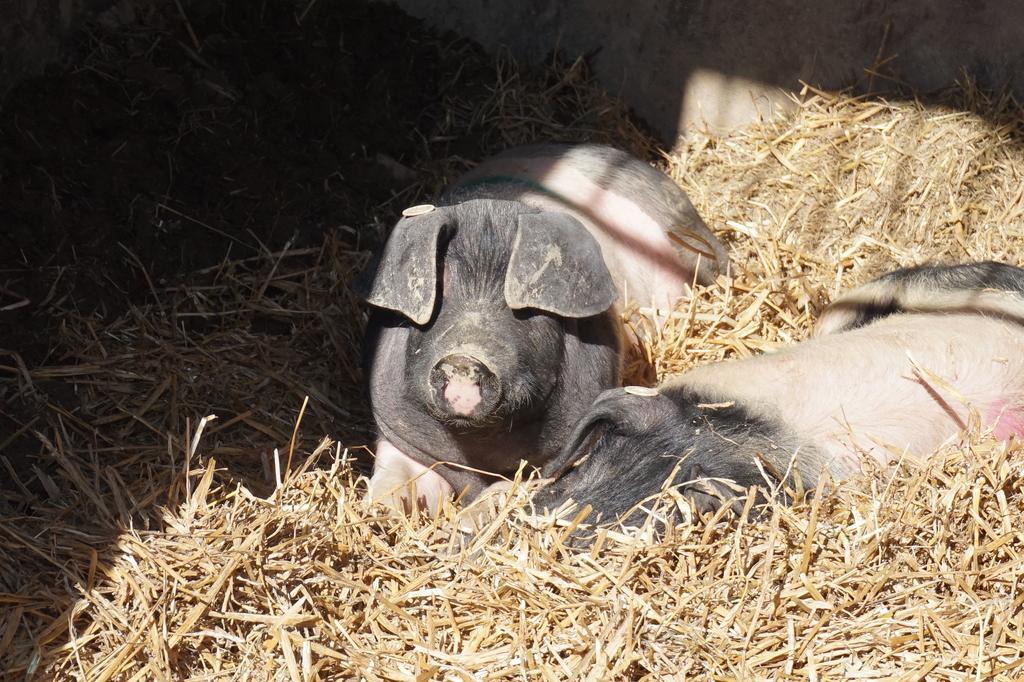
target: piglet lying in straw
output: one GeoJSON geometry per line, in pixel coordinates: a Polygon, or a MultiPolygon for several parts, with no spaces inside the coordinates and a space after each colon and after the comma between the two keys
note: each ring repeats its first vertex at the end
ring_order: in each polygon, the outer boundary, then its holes
{"type": "Polygon", "coordinates": [[[373,414],[380,433],[369,496],[399,508],[414,500],[432,510],[447,494],[465,492],[468,500],[502,476],[512,475],[522,459],[540,468],[556,454],[579,419],[602,391],[619,385],[623,345],[618,306],[627,299],[665,308],[687,292],[689,282],[710,282],[728,264],[724,248],[708,230],[681,189],[659,171],[621,151],[598,145],[542,145],[514,149],[482,163],[433,204],[407,209],[366,279],[366,300],[371,307],[365,357],[373,414]]]}
{"type": "Polygon", "coordinates": [[[785,486],[813,489],[824,474],[839,482],[860,472],[865,455],[885,466],[904,456],[923,458],[964,431],[973,413],[999,440],[1024,435],[1024,270],[1000,263],[985,262],[955,266],[928,266],[895,271],[841,297],[824,312],[813,339],[776,353],[699,367],[664,382],[658,389],[627,388],[604,391],[573,431],[560,455],[544,465],[544,476],[556,479],[535,495],[535,506],[553,508],[570,499],[589,504],[606,519],[626,516],[640,502],[659,491],[668,477],[702,512],[732,503],[738,509],[751,485],[785,497],[785,486]]]}

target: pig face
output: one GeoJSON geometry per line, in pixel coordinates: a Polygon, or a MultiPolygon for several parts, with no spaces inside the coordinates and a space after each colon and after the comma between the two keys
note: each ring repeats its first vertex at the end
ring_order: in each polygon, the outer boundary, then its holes
{"type": "Polygon", "coordinates": [[[543,311],[509,309],[497,284],[472,272],[478,263],[452,252],[445,260],[441,303],[431,325],[410,329],[406,354],[405,388],[417,403],[440,423],[457,433],[502,429],[514,415],[523,418],[536,416],[553,392],[559,366],[563,360],[562,325],[558,318],[543,311]]]}
{"type": "MultiPolygon", "coordinates": [[[[574,352],[575,346],[595,344],[585,331],[591,319],[605,317],[617,294],[596,242],[578,221],[564,213],[538,211],[512,201],[472,200],[401,220],[389,239],[369,287],[367,302],[381,310],[373,316],[368,343],[372,409],[383,436],[407,456],[426,467],[439,460],[500,473],[514,470],[521,458],[539,462],[554,449],[558,429],[566,429],[599,391],[617,380],[619,350],[612,335],[595,345],[607,347],[598,355],[574,352]],[[588,371],[591,378],[581,383],[575,375],[588,371]]],[[[450,470],[438,472],[458,491],[468,484],[475,490],[483,487],[450,470]]]]}
{"type": "Polygon", "coordinates": [[[737,512],[743,506],[745,492],[752,487],[778,489],[782,475],[771,466],[755,466],[749,453],[776,451],[791,439],[778,425],[736,405],[706,405],[695,396],[675,392],[671,397],[650,389],[629,387],[604,391],[569,437],[559,455],[543,468],[543,475],[555,479],[536,494],[533,502],[540,508],[553,508],[570,497],[592,506],[595,518],[637,523],[643,520],[638,505],[659,492],[666,483],[693,501],[699,512],[713,511],[729,500],[737,512]]]}

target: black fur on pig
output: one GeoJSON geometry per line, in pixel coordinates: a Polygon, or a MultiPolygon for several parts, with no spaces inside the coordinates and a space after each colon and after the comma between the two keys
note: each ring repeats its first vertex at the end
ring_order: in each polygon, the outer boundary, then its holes
{"type": "MultiPolygon", "coordinates": [[[[583,227],[568,226],[575,243],[563,247],[559,262],[573,291],[557,292],[549,307],[563,313],[582,313],[572,317],[541,309],[548,303],[540,299],[535,307],[510,308],[507,276],[516,248],[523,248],[523,220],[549,219],[535,209],[515,201],[469,200],[438,208],[401,228],[414,235],[430,220],[441,222],[436,242],[412,246],[421,251],[436,248],[436,295],[432,292],[421,323],[414,322],[409,315],[379,307],[372,308],[365,345],[372,409],[380,434],[408,456],[428,467],[440,460],[455,464],[434,469],[458,492],[467,491],[470,498],[497,479],[482,472],[512,476],[522,459],[540,467],[553,456],[596,395],[619,381],[621,343],[619,322],[611,306],[614,293],[611,283],[598,281],[602,265],[583,261],[594,256],[585,248],[592,240],[583,227]],[[494,409],[479,417],[466,417],[437,410],[437,397],[428,379],[438,358],[467,347],[485,358],[497,378],[494,409]]],[[[544,279],[526,272],[519,275],[512,294],[528,299],[538,292],[521,289],[523,282],[544,279]]],[[[378,271],[374,285],[387,289],[397,283],[383,280],[378,271]]],[[[426,295],[417,298],[416,306],[426,300],[426,295]]],[[[523,267],[536,259],[530,254],[523,267]]]]}
{"type": "Polygon", "coordinates": [[[759,487],[758,499],[764,501],[763,489],[770,489],[785,499],[786,492],[778,483],[786,477],[793,478],[787,459],[796,449],[797,439],[779,424],[735,404],[715,404],[712,396],[703,396],[686,387],[672,387],[670,394],[635,395],[622,388],[603,392],[584,419],[575,428],[561,453],[541,470],[544,477],[556,479],[537,492],[532,501],[539,508],[555,508],[570,497],[593,508],[592,521],[618,519],[635,525],[644,519],[638,504],[660,492],[665,485],[675,487],[683,496],[691,498],[699,512],[714,511],[728,499],[737,511],[742,507],[748,488],[759,487]],[[572,466],[588,452],[588,458],[577,466],[572,466]]]}

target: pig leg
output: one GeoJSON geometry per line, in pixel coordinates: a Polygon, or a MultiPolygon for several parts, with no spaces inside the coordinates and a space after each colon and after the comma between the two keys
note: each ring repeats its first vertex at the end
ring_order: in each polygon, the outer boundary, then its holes
{"type": "Polygon", "coordinates": [[[905,312],[926,313],[974,312],[1024,323],[1024,269],[997,262],[988,261],[951,266],[931,265],[896,270],[848,292],[829,305],[816,324],[813,335],[820,336],[857,328],[891,315],[905,312]]]}
{"type": "MultiPolygon", "coordinates": [[[[793,453],[797,451],[783,427],[736,406],[706,405],[698,396],[679,392],[676,396],[631,394],[624,388],[604,392],[576,428],[560,455],[542,470],[543,475],[557,479],[537,493],[533,501],[538,508],[556,508],[569,499],[588,504],[605,520],[620,518],[635,525],[644,519],[636,504],[658,493],[671,476],[670,484],[693,501],[699,512],[712,511],[725,504],[741,510],[746,491],[752,486],[775,489],[786,476],[793,453]],[[577,466],[571,466],[586,455],[586,459],[577,466]]],[[[804,471],[803,485],[814,485],[818,479],[807,480],[813,472],[804,471]]]]}
{"type": "Polygon", "coordinates": [[[417,505],[432,514],[436,514],[443,498],[452,494],[452,488],[440,475],[433,470],[424,466],[401,451],[387,440],[381,440],[378,444],[373,473],[369,483],[368,496],[370,502],[380,502],[396,510],[403,511],[411,505],[410,501],[415,497],[417,505]]]}

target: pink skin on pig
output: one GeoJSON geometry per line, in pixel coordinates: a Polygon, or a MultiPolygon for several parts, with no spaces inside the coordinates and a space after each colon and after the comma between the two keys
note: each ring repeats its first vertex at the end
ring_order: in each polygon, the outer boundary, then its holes
{"type": "Polygon", "coordinates": [[[468,378],[456,377],[449,380],[444,390],[444,396],[455,413],[462,415],[470,415],[482,399],[480,386],[474,381],[468,378]]]}
{"type": "MultiPolygon", "coordinates": [[[[601,245],[605,260],[614,279],[620,283],[623,304],[636,303],[664,308],[671,306],[681,297],[687,294],[694,275],[693,271],[680,263],[674,246],[665,233],[665,229],[632,200],[601,188],[576,170],[562,162],[552,165],[543,176],[543,183],[583,212],[584,223],[601,245]]],[[[549,201],[551,210],[558,210],[558,201],[544,197],[536,202],[549,201]]]]}
{"type": "Polygon", "coordinates": [[[1015,407],[1009,401],[996,400],[984,416],[986,424],[992,424],[993,434],[998,440],[1008,440],[1012,437],[1024,435],[1024,412],[1019,404],[1015,407]]]}
{"type": "Polygon", "coordinates": [[[392,508],[401,510],[414,496],[418,505],[432,514],[436,514],[443,499],[452,495],[452,488],[444,478],[432,469],[426,467],[405,454],[387,440],[382,440],[378,442],[373,474],[369,482],[368,495],[370,502],[380,502],[392,508]],[[412,487],[416,493],[411,494],[412,487]]]}
{"type": "Polygon", "coordinates": [[[667,383],[665,388],[685,384],[722,401],[734,401],[770,419],[775,418],[828,459],[820,465],[839,479],[859,471],[862,452],[885,465],[903,456],[923,458],[944,443],[956,438],[969,422],[972,407],[998,439],[1024,436],[1024,334],[1018,324],[969,313],[940,315],[898,315],[852,331],[819,337],[785,350],[745,360],[723,362],[697,368],[667,383]]]}

